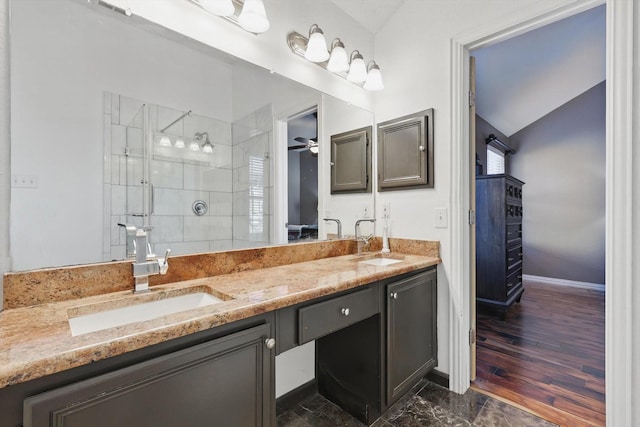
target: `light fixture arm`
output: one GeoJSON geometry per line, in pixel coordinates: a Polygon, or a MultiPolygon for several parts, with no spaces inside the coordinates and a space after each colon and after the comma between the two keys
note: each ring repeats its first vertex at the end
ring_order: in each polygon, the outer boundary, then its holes
{"type": "MultiPolygon", "coordinates": [[[[217,16],[226,20],[234,24],[239,27],[244,29],[239,21],[239,16],[243,8],[244,4],[244,0],[232,0],[232,3],[235,9],[234,13],[230,15],[226,16],[222,16],[211,14],[217,16]]],[[[197,0],[185,0],[189,2],[197,5],[209,13],[211,13],[197,0]]],[[[252,34],[257,35],[259,34],[251,31],[247,31],[252,34]]]]}

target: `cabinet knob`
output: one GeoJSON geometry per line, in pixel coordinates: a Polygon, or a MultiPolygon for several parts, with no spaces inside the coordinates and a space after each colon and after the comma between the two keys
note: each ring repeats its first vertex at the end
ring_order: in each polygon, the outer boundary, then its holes
{"type": "Polygon", "coordinates": [[[269,338],[265,340],[265,345],[268,349],[272,349],[275,347],[276,341],[274,338],[269,338]]]}
{"type": "Polygon", "coordinates": [[[393,299],[397,299],[398,297],[398,296],[397,292],[392,292],[390,295],[391,298],[393,299]]]}
{"type": "Polygon", "coordinates": [[[423,152],[425,151],[425,147],[421,145],[420,147],[419,145],[419,149],[422,153],[423,152]]]}
{"type": "Polygon", "coordinates": [[[330,166],[334,166],[335,164],[332,160],[330,163],[330,166]]]}
{"type": "Polygon", "coordinates": [[[342,308],[341,310],[341,314],[345,316],[348,316],[350,312],[349,308],[342,308]]]}

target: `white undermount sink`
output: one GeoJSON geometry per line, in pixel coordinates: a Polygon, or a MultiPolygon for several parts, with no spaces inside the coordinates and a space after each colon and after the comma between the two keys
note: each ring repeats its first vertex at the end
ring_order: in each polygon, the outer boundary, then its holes
{"type": "Polygon", "coordinates": [[[362,264],[366,264],[376,266],[386,266],[401,262],[403,261],[399,259],[380,257],[382,258],[374,258],[362,261],[359,262],[362,264]]]}
{"type": "Polygon", "coordinates": [[[144,302],[135,303],[121,307],[103,310],[80,315],[73,317],[70,313],[69,324],[73,336],[85,334],[128,324],[150,320],[167,315],[224,302],[225,300],[204,292],[193,292],[185,294],[144,302]]]}

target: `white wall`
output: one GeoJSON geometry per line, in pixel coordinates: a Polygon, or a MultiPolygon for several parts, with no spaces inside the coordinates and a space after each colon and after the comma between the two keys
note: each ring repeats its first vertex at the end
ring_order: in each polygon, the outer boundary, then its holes
{"type": "Polygon", "coordinates": [[[605,280],[605,98],[606,86],[603,82],[510,137],[510,142],[518,151],[511,159],[511,174],[524,182],[523,203],[525,211],[523,222],[523,248],[525,256],[523,270],[524,274],[583,282],[603,284],[605,280]]]}
{"type": "Polygon", "coordinates": [[[390,235],[394,237],[410,237],[440,241],[443,264],[438,269],[438,328],[439,370],[448,373],[450,369],[450,316],[463,317],[468,308],[456,289],[450,294],[449,269],[452,254],[451,239],[451,229],[438,229],[434,227],[434,208],[449,207],[453,204],[449,169],[454,141],[450,132],[451,111],[450,74],[450,44],[452,38],[492,22],[499,30],[501,21],[506,29],[510,23],[519,22],[570,2],[570,0],[523,0],[516,2],[501,0],[439,0],[427,2],[419,0],[407,0],[375,36],[376,61],[380,64],[385,81],[385,89],[375,94],[375,109],[376,121],[380,122],[429,108],[434,108],[435,151],[435,188],[380,193],[376,200],[376,210],[379,211],[384,203],[391,203],[391,218],[390,235]],[[454,303],[455,313],[449,313],[450,300],[454,303]]]}
{"type": "Polygon", "coordinates": [[[9,52],[9,8],[8,0],[0,0],[0,59],[0,94],[0,207],[0,301],[3,301],[3,277],[5,272],[9,271],[11,266],[10,257],[10,179],[11,174],[10,153],[10,93],[9,52]]]}
{"type": "Polygon", "coordinates": [[[12,48],[11,52],[12,94],[12,144],[11,163],[15,174],[38,175],[38,189],[13,189],[11,208],[11,247],[14,271],[45,266],[95,262],[101,260],[103,227],[102,216],[102,183],[103,173],[103,91],[109,91],[158,104],[195,112],[231,122],[231,70],[229,66],[196,51],[130,26],[111,16],[92,13],[83,4],[64,0],[46,1],[23,0],[12,2],[12,48]]]}

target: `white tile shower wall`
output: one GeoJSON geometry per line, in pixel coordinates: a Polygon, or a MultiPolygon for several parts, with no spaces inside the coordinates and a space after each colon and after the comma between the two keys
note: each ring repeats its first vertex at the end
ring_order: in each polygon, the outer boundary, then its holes
{"type": "MultiPolygon", "coordinates": [[[[151,182],[153,186],[151,199],[153,212],[149,221],[153,228],[150,239],[154,253],[161,255],[170,247],[174,254],[203,252],[264,245],[269,243],[270,210],[271,206],[270,162],[269,155],[272,137],[272,107],[268,105],[247,116],[234,125],[192,113],[165,130],[172,143],[171,147],[159,147],[160,130],[181,116],[185,112],[154,105],[148,105],[149,124],[152,134],[151,182]],[[188,149],[197,132],[207,132],[214,147],[212,155],[188,149]],[[203,216],[194,215],[192,205],[199,199],[208,204],[208,212],[203,216]],[[182,149],[175,147],[177,137],[184,138],[186,147],[182,149]]],[[[105,239],[103,254],[104,260],[119,259],[126,257],[126,233],[117,223],[132,223],[138,226],[143,225],[143,218],[125,215],[143,212],[143,189],[142,184],[145,162],[142,157],[145,138],[143,131],[143,102],[106,92],[104,97],[105,119],[105,239]]]]}
{"type": "Polygon", "coordinates": [[[117,223],[131,223],[137,226],[143,225],[142,218],[125,215],[129,213],[143,213],[143,190],[142,186],[143,172],[142,145],[144,141],[142,132],[143,118],[142,112],[143,102],[109,93],[104,93],[105,125],[104,135],[105,161],[104,229],[103,260],[123,259],[126,255],[126,235],[124,229],[117,223]]]}
{"type": "Polygon", "coordinates": [[[233,128],[233,246],[237,248],[242,247],[257,246],[270,243],[270,199],[271,193],[270,170],[270,158],[273,124],[272,104],[269,104],[236,121],[233,128]]]}
{"type": "MultiPolygon", "coordinates": [[[[154,251],[160,255],[169,247],[174,254],[204,252],[232,246],[228,243],[232,238],[232,169],[231,124],[192,113],[167,129],[164,134],[172,136],[172,145],[178,136],[185,139],[186,148],[180,149],[174,147],[161,147],[154,145],[154,155],[151,172],[153,187],[154,212],[151,218],[151,224],[159,229],[169,227],[171,231],[151,232],[154,251]],[[195,133],[206,132],[214,148],[211,154],[190,150],[189,145],[195,138],[195,133]],[[202,216],[195,215],[192,205],[197,201],[204,201],[208,206],[208,212],[202,216]]],[[[161,130],[184,113],[172,109],[153,106],[151,110],[151,126],[161,130]]],[[[155,139],[153,144],[159,143],[155,139]]]]}

